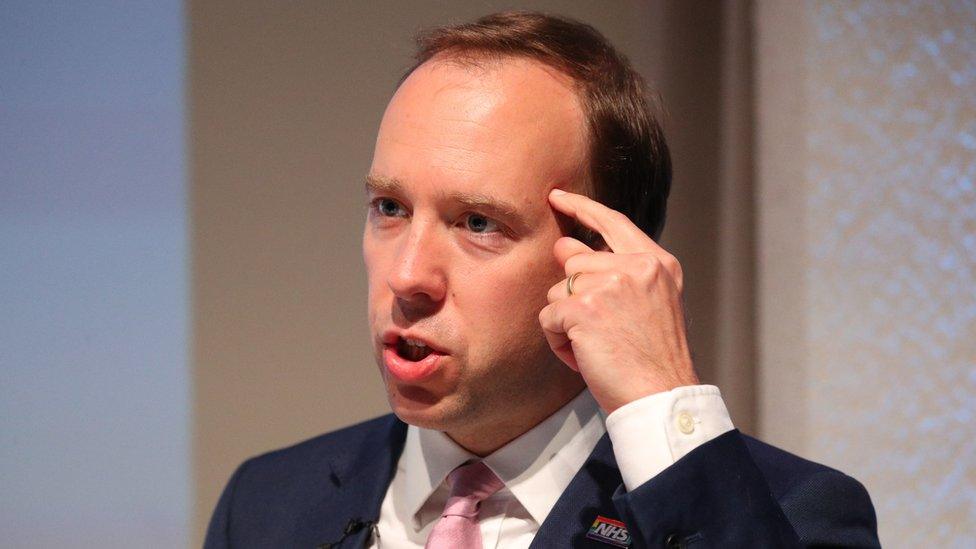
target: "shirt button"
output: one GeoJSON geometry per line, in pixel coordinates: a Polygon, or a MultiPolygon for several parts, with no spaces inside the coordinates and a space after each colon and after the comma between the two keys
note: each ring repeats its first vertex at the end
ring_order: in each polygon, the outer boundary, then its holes
{"type": "Polygon", "coordinates": [[[695,425],[694,418],[687,411],[683,411],[678,414],[677,421],[678,428],[682,433],[687,435],[693,433],[695,429],[695,425]]]}

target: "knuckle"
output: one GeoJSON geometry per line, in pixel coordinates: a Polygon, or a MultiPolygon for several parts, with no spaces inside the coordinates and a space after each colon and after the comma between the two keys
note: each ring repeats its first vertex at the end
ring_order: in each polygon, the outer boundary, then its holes
{"type": "Polygon", "coordinates": [[[668,269],[668,271],[676,275],[681,273],[681,268],[680,264],[676,257],[668,253],[662,260],[663,265],[668,269]]]}
{"type": "Polygon", "coordinates": [[[661,261],[658,258],[651,254],[644,254],[641,259],[641,264],[640,269],[643,276],[648,279],[653,279],[657,277],[662,267],[661,261]]]}
{"type": "Polygon", "coordinates": [[[551,314],[550,306],[546,306],[541,309],[538,315],[538,319],[541,325],[547,326],[550,320],[551,314]]]}
{"type": "Polygon", "coordinates": [[[631,280],[630,276],[626,273],[618,271],[613,271],[607,274],[606,286],[612,290],[618,290],[630,284],[631,280]]]}
{"type": "Polygon", "coordinates": [[[547,299],[549,303],[556,301],[558,297],[557,294],[561,285],[556,285],[551,287],[547,293],[547,299]]]}
{"type": "Polygon", "coordinates": [[[621,212],[612,209],[609,215],[610,219],[616,224],[626,224],[630,223],[630,218],[621,212]]]}
{"type": "Polygon", "coordinates": [[[567,274],[568,274],[578,271],[578,265],[580,261],[580,253],[572,256],[565,262],[564,269],[567,274]]]}
{"type": "Polygon", "coordinates": [[[664,267],[666,268],[679,292],[683,289],[683,270],[678,260],[672,255],[668,254],[666,258],[663,261],[664,267]]]}

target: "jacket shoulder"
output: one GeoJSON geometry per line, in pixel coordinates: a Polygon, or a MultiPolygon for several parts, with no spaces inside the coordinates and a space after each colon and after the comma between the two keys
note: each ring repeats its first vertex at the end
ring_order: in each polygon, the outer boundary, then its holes
{"type": "Polygon", "coordinates": [[[772,492],[778,498],[792,489],[796,483],[815,475],[828,473],[844,474],[825,465],[811,461],[745,434],[740,434],[749,452],[756,464],[763,473],[772,492]]]}
{"type": "Polygon", "coordinates": [[[397,451],[398,444],[402,444],[401,431],[405,433],[405,426],[390,414],[311,438],[288,447],[268,452],[249,459],[239,466],[228,486],[241,501],[251,498],[268,501],[278,498],[284,501],[293,501],[314,497],[315,492],[326,493],[339,484],[339,478],[355,468],[355,464],[369,461],[370,457],[397,451]]]}
{"type": "MultiPolygon", "coordinates": [[[[378,479],[389,473],[389,463],[395,463],[395,456],[402,447],[406,426],[391,414],[309,439],[291,446],[250,458],[240,465],[226,485],[215,510],[208,529],[205,545],[208,549],[223,549],[229,547],[277,547],[294,545],[295,540],[310,540],[308,545],[314,545],[313,541],[338,536],[334,530],[341,527],[328,521],[328,517],[341,515],[342,505],[369,502],[369,494],[362,493],[363,486],[356,485],[340,500],[341,477],[359,468],[365,468],[378,479]]],[[[377,490],[386,488],[374,483],[377,490]]]]}
{"type": "Polygon", "coordinates": [[[278,471],[287,472],[289,477],[304,472],[318,474],[324,466],[340,463],[346,459],[354,459],[360,452],[377,450],[395,442],[396,434],[402,424],[393,414],[388,414],[301,441],[290,446],[265,453],[248,459],[244,464],[250,474],[262,471],[268,473],[278,471]]]}
{"type": "Polygon", "coordinates": [[[802,541],[807,544],[846,545],[877,547],[877,522],[874,508],[866,488],[857,480],[836,469],[802,458],[786,451],[743,434],[743,439],[753,459],[765,478],[772,494],[778,502],[802,541]]]}

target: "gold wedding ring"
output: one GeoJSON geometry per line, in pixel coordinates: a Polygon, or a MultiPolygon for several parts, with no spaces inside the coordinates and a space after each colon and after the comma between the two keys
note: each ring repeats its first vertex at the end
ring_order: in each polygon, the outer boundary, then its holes
{"type": "Polygon", "coordinates": [[[575,272],[568,278],[567,285],[567,292],[569,296],[574,296],[574,283],[577,277],[581,275],[583,272],[575,272]]]}

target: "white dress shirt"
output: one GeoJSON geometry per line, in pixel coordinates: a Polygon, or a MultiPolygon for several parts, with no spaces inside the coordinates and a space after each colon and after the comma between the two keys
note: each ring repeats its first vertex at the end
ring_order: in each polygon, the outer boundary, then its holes
{"type": "MultiPolygon", "coordinates": [[[[525,548],[529,546],[540,526],[605,432],[609,433],[625,487],[631,490],[653,477],[698,446],[732,429],[732,424],[717,386],[702,385],[684,387],[646,397],[622,407],[605,417],[590,393],[585,390],[540,424],[483,459],[505,484],[504,488],[481,503],[479,518],[484,548],[525,548]]],[[[447,500],[449,490],[445,482],[448,473],[468,460],[478,459],[441,432],[409,426],[404,449],[382,504],[373,547],[380,549],[421,549],[447,500]]]]}

